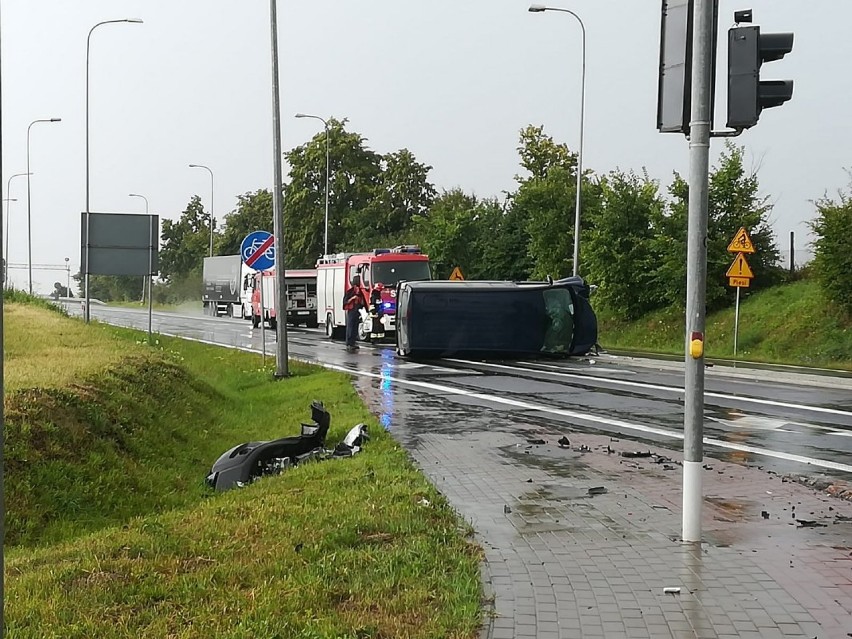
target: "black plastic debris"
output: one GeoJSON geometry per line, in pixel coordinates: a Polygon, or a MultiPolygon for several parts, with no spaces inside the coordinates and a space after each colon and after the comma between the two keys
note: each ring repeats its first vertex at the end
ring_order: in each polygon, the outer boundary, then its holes
{"type": "Polygon", "coordinates": [[[558,441],[559,446],[565,448],[570,447],[570,441],[566,436],[562,436],[558,441]]]}
{"type": "Polygon", "coordinates": [[[598,495],[605,494],[608,492],[606,487],[600,486],[595,487],[591,487],[587,491],[589,495],[598,495]]]}
{"type": "Polygon", "coordinates": [[[769,519],[770,515],[769,512],[765,511],[761,511],[761,515],[763,519],[769,519]]]}
{"type": "Polygon", "coordinates": [[[652,456],[652,453],[649,451],[625,451],[621,453],[621,457],[630,458],[648,458],[652,456]]]}
{"type": "Polygon", "coordinates": [[[214,463],[206,481],[210,487],[220,491],[248,484],[265,475],[279,474],[288,468],[320,455],[330,426],[331,416],[320,401],[314,401],[311,405],[311,423],[301,425],[301,435],[274,440],[243,443],[227,451],[214,463]]]}
{"type": "Polygon", "coordinates": [[[529,439],[528,438],[527,443],[534,445],[545,445],[546,443],[547,442],[543,439],[529,439]]]}

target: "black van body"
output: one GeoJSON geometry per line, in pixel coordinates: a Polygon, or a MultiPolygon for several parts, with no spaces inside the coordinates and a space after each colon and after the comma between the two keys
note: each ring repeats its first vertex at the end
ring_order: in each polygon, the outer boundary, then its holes
{"type": "Polygon", "coordinates": [[[439,357],[469,354],[481,357],[518,357],[534,355],[584,355],[597,345],[597,320],[589,300],[590,288],[581,277],[573,277],[551,282],[461,281],[434,281],[401,282],[397,289],[397,350],[400,355],[410,357],[439,357]]]}

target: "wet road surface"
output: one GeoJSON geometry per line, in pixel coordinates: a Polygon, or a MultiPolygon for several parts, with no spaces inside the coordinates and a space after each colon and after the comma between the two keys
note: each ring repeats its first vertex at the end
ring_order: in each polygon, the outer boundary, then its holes
{"type": "MultiPolygon", "coordinates": [[[[399,396],[410,392],[429,397],[443,416],[447,408],[483,407],[515,415],[518,419],[546,421],[566,431],[596,432],[635,442],[637,447],[653,444],[680,451],[683,426],[683,363],[607,355],[584,359],[490,362],[455,359],[415,362],[398,358],[392,345],[374,346],[363,344],[358,354],[347,354],[340,342],[330,342],[320,330],[288,327],[289,356],[357,375],[360,390],[380,396],[381,418],[388,428],[403,417],[399,396]]],[[[782,473],[822,474],[849,480],[852,476],[852,377],[715,366],[706,369],[705,455],[718,459],[748,463],[782,473]]],[[[244,320],[159,312],[153,316],[153,331],[260,352],[263,334],[244,320]]],[[[146,330],[147,311],[92,305],[92,319],[146,330]]],[[[267,356],[275,357],[275,332],[266,330],[267,356]]]]}

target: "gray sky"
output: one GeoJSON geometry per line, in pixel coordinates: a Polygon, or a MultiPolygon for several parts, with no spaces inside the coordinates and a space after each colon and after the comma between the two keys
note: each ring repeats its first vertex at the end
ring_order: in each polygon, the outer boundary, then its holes
{"type": "MultiPolygon", "coordinates": [[[[103,25],[91,38],[91,202],[93,212],[144,212],[144,203],[128,193],[146,194],[153,213],[176,219],[194,193],[209,204],[210,180],[207,171],[187,168],[189,163],[207,164],[215,173],[214,213],[219,218],[234,208],[236,195],[272,184],[269,6],[268,0],[2,0],[4,185],[10,174],[26,171],[26,130],[34,118],[62,117],[62,123],[33,125],[31,139],[33,263],[80,265],[80,213],[85,207],[85,56],[87,31],[98,21],[138,16],[145,24],[103,25]]],[[[517,170],[517,133],[526,123],[544,124],[551,135],[575,148],[579,139],[580,31],[567,13],[529,14],[524,0],[279,0],[283,148],[304,143],[322,127],[319,121],[293,119],[297,111],[344,118],[380,153],[407,147],[434,169],[430,176],[439,188],[458,187],[491,197],[512,188],[517,170]]],[[[842,61],[852,59],[852,41],[846,32],[852,20],[850,0],[752,0],[748,3],[721,0],[717,127],[724,125],[725,33],[734,10],[751,7],[764,31],[795,31],[794,52],[785,59],[766,66],[764,77],[796,80],[794,99],[783,107],[765,111],[758,126],[740,138],[752,166],[759,166],[762,188],[775,201],[774,223],[782,249],[787,247],[789,231],[797,232],[797,248],[804,248],[813,199],[846,186],[852,131],[846,117],[852,92],[852,74],[842,72],[842,61]],[[831,50],[831,70],[821,69],[831,50]]],[[[651,176],[667,184],[673,171],[687,172],[687,144],[684,137],[655,130],[660,0],[565,0],[553,5],[570,8],[582,15],[588,34],[585,164],[596,171],[647,168],[651,176]]],[[[11,188],[10,263],[26,263],[26,178],[15,178],[11,188]]],[[[46,293],[65,273],[35,271],[35,288],[46,293]]],[[[26,270],[11,271],[17,286],[26,285],[26,270]]],[[[714,158],[723,143],[714,142],[714,158]]]]}

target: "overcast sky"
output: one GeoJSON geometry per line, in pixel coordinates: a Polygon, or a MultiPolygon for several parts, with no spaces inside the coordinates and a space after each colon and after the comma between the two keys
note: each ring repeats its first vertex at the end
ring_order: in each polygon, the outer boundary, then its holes
{"type": "MultiPolygon", "coordinates": [[[[33,263],[62,265],[68,256],[74,273],[80,264],[80,212],[85,209],[85,60],[87,31],[100,20],[141,17],[146,23],[106,25],[94,31],[91,52],[91,209],[100,212],[144,212],[144,202],[127,194],[146,194],[153,214],[176,219],[194,193],[210,204],[210,174],[187,164],[208,164],[215,174],[214,214],[219,218],[234,209],[236,195],[272,185],[269,1],[255,0],[1,0],[3,53],[3,192],[9,175],[26,171],[27,126],[37,118],[62,117],[62,123],[33,125],[31,135],[33,263]]],[[[430,177],[439,188],[459,187],[487,198],[513,188],[518,130],[529,123],[544,124],[548,133],[576,148],[579,136],[581,38],[578,25],[567,13],[529,14],[525,0],[279,0],[283,148],[301,145],[322,127],[319,121],[293,119],[297,111],[344,118],[380,153],[408,147],[419,160],[434,167],[430,177]]],[[[794,99],[783,107],[765,111],[758,126],[738,139],[747,148],[747,162],[760,168],[761,189],[775,202],[774,225],[782,248],[787,248],[789,232],[796,231],[798,248],[804,248],[813,199],[847,185],[852,133],[848,118],[852,80],[843,63],[852,58],[852,1],[752,0],[748,3],[721,0],[717,128],[724,125],[725,32],[735,9],[752,8],[764,31],[795,31],[795,51],[784,60],[765,66],[764,77],[795,79],[794,99]]],[[[596,172],[647,167],[650,175],[667,185],[674,170],[686,174],[689,147],[682,135],[657,133],[655,126],[660,17],[660,0],[553,0],[580,14],[586,25],[588,54],[585,165],[596,172]]],[[[27,263],[26,177],[11,182],[10,264],[27,263]]],[[[64,272],[34,271],[35,288],[46,293],[64,272]]],[[[26,286],[26,270],[11,271],[16,285],[26,286]]],[[[723,144],[714,141],[714,158],[723,144]]]]}

